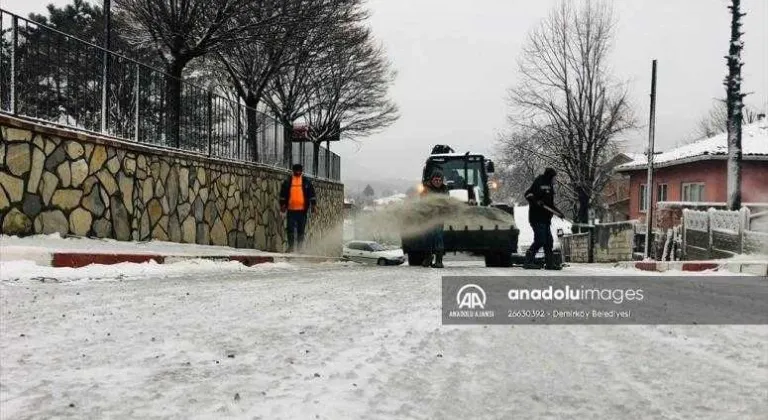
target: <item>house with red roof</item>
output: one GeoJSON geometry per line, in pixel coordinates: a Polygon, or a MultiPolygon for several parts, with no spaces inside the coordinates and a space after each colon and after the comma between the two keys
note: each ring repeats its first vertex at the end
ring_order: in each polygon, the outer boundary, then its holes
{"type": "MultiPolygon", "coordinates": [[[[714,206],[723,205],[727,200],[727,136],[726,132],[707,138],[654,155],[653,195],[654,208],[661,202],[678,202],[689,203],[693,206],[703,206],[710,203],[714,206]]],[[[743,203],[768,203],[768,123],[763,119],[759,122],[742,127],[742,181],[741,186],[743,203]]],[[[633,160],[616,166],[614,172],[629,179],[629,190],[627,198],[629,218],[644,221],[648,206],[646,199],[647,177],[647,159],[645,155],[635,155],[633,160]]]]}

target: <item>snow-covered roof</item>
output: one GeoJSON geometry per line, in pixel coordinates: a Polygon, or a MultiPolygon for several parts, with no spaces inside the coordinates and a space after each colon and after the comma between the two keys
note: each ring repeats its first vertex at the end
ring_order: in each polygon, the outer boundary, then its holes
{"type": "Polygon", "coordinates": [[[624,152],[622,154],[626,156],[634,161],[640,160],[644,160],[646,156],[642,153],[624,152]]]}
{"type": "MultiPolygon", "coordinates": [[[[654,156],[654,168],[670,166],[701,160],[720,159],[725,159],[727,155],[727,133],[722,133],[712,137],[706,138],[659,154],[654,156]]],[[[742,155],[745,160],[768,160],[768,123],[763,121],[742,127],[742,155]]],[[[645,155],[635,153],[634,160],[616,167],[616,171],[626,171],[646,169],[647,159],[645,155]]],[[[625,154],[629,156],[634,154],[625,154]]]]}

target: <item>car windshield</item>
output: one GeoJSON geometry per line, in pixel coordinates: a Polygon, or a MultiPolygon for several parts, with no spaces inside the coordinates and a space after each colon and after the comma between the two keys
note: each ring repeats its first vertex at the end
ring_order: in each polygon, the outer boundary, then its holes
{"type": "MultiPolygon", "coordinates": [[[[443,173],[446,186],[450,189],[464,189],[469,185],[482,186],[483,161],[480,159],[472,161],[467,161],[463,158],[448,158],[437,160],[430,160],[427,166],[426,171],[431,173],[433,170],[438,169],[443,173]]],[[[484,190],[481,186],[480,190],[478,200],[483,201],[484,190]]]]}
{"type": "Polygon", "coordinates": [[[372,251],[383,251],[387,249],[383,246],[377,243],[370,243],[369,246],[370,247],[372,251]]]}

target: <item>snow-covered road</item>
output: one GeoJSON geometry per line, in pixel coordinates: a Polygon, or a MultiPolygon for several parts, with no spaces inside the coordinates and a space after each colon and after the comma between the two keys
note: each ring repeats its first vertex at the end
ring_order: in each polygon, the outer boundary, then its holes
{"type": "MultiPolygon", "coordinates": [[[[764,418],[768,410],[768,326],[442,326],[440,322],[440,275],[479,274],[477,261],[452,261],[444,271],[411,267],[353,267],[330,264],[310,267],[275,267],[271,270],[186,273],[172,270],[119,279],[56,282],[27,280],[0,282],[3,339],[0,343],[0,418],[192,418],[335,419],[395,418],[435,419],[450,418],[709,418],[764,418]]],[[[615,269],[573,266],[561,274],[617,274],[615,269]]],[[[482,269],[485,275],[510,275],[510,269],[482,269]]]]}

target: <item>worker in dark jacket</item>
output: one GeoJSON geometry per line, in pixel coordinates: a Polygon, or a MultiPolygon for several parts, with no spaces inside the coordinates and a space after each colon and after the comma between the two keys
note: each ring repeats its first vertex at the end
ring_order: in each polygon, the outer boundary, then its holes
{"type": "Polygon", "coordinates": [[[529,203],[529,222],[532,228],[534,235],[534,239],[532,244],[526,254],[526,268],[541,268],[534,264],[534,259],[536,254],[540,248],[544,248],[546,268],[551,270],[556,268],[553,257],[553,238],[551,232],[551,221],[553,214],[561,218],[565,216],[554,204],[554,192],[553,183],[557,172],[552,168],[546,168],[545,172],[537,177],[531,186],[525,193],[525,197],[529,203]]]}
{"type": "Polygon", "coordinates": [[[288,252],[295,252],[298,244],[298,250],[303,247],[308,212],[316,213],[316,200],[315,191],[312,184],[309,179],[303,176],[303,166],[299,164],[294,164],[292,168],[293,174],[283,182],[280,189],[279,200],[281,212],[287,213],[287,232],[288,252]]]}
{"type": "MultiPolygon", "coordinates": [[[[427,254],[422,262],[423,267],[443,268],[444,243],[443,240],[443,223],[440,221],[437,225],[425,232],[425,239],[428,250],[427,254]]],[[[449,188],[444,184],[444,179],[441,171],[435,170],[428,181],[424,183],[421,195],[424,197],[433,194],[442,194],[449,195],[449,188]]]]}

